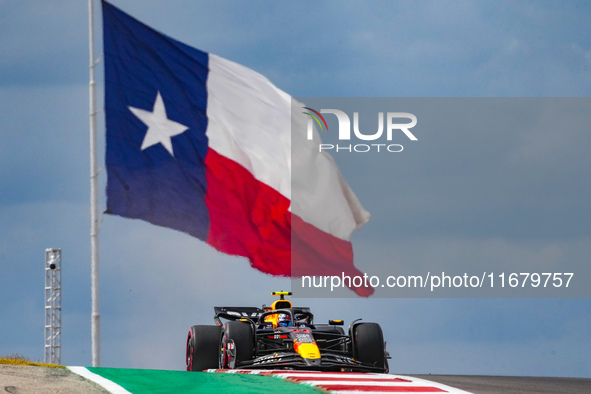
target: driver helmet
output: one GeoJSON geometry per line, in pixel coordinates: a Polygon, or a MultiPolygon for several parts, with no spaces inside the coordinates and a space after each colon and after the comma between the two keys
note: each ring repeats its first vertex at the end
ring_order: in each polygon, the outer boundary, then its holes
{"type": "Polygon", "coordinates": [[[288,314],[280,313],[277,322],[277,326],[281,326],[285,327],[293,325],[292,324],[290,315],[288,314]]]}

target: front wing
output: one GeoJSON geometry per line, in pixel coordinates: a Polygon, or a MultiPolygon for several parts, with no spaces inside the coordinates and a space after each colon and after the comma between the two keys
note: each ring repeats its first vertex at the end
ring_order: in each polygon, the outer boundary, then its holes
{"type": "Polygon", "coordinates": [[[251,360],[240,362],[236,365],[236,369],[270,369],[268,368],[277,369],[314,370],[351,372],[355,371],[364,372],[383,372],[383,369],[375,366],[363,364],[348,356],[326,353],[322,355],[319,364],[312,366],[305,362],[303,358],[298,354],[294,352],[279,352],[257,357],[251,360]]]}

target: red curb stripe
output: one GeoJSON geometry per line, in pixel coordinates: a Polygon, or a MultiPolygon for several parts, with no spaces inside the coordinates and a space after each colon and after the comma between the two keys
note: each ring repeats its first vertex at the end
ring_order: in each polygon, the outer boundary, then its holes
{"type": "Polygon", "coordinates": [[[348,372],[324,371],[319,371],[297,370],[266,370],[260,373],[269,374],[303,374],[301,375],[310,374],[339,374],[345,377],[348,376],[378,376],[372,373],[348,372]]]}
{"type": "Polygon", "coordinates": [[[248,370],[235,370],[223,369],[219,369],[214,371],[216,373],[222,373],[241,374],[251,374],[252,372],[248,370]]]}
{"type": "Polygon", "coordinates": [[[322,388],[329,391],[348,391],[371,392],[447,392],[441,389],[433,387],[407,386],[394,387],[380,386],[366,386],[340,385],[336,384],[334,385],[314,385],[315,388],[322,388]]]}
{"type": "Polygon", "coordinates": [[[349,377],[345,376],[341,377],[308,377],[304,376],[298,377],[290,376],[285,379],[290,380],[301,382],[310,381],[328,381],[351,382],[379,382],[410,383],[411,381],[403,379],[397,378],[380,378],[376,379],[357,377],[349,377]]]}

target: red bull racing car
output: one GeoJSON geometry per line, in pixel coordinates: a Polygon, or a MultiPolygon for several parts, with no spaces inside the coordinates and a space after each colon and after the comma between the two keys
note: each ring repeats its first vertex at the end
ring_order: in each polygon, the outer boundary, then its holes
{"type": "Polygon", "coordinates": [[[290,301],[284,298],[291,292],[274,292],[273,295],[281,297],[269,307],[214,307],[216,325],[195,325],[189,330],[186,347],[186,367],[188,371],[201,371],[207,369],[296,369],[371,372],[387,373],[389,355],[386,350],[381,327],[376,323],[361,322],[359,318],[350,324],[346,334],[342,327],[343,320],[329,320],[328,324],[315,324],[313,315],[308,307],[294,307],[290,301]]]}

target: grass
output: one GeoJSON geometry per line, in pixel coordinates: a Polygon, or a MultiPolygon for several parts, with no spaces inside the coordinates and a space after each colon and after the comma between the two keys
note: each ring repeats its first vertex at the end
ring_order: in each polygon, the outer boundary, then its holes
{"type": "Polygon", "coordinates": [[[29,360],[25,357],[19,354],[13,354],[6,356],[0,356],[0,364],[18,365],[37,366],[51,367],[66,368],[60,365],[52,364],[37,362],[33,362],[29,360]]]}

